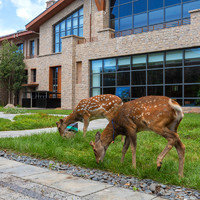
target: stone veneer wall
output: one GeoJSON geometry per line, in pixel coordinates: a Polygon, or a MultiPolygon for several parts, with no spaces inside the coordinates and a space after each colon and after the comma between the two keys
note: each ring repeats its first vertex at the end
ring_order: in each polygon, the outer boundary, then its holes
{"type": "Polygon", "coordinates": [[[200,46],[200,10],[198,10],[191,12],[191,24],[182,26],[153,31],[149,32],[111,39],[111,35],[114,30],[108,28],[109,23],[108,0],[106,4],[106,11],[102,11],[98,12],[94,1],[92,1],[92,6],[90,6],[90,0],[77,0],[55,16],[45,23],[40,28],[40,57],[32,59],[27,59],[26,62],[29,72],[29,83],[30,81],[30,72],[31,68],[37,68],[37,79],[36,81],[39,85],[38,90],[49,90],[49,66],[62,66],[62,108],[69,109],[73,108],[81,99],[89,97],[90,81],[90,60],[97,59],[144,53],[192,47],[200,46]],[[90,42],[83,44],[77,44],[80,38],[76,36],[63,37],[63,53],[53,54],[53,25],[64,18],[74,10],[82,6],[84,4],[84,38],[90,38],[90,14],[91,12],[92,37],[99,37],[97,42],[90,42]],[[76,62],[82,62],[82,84],[76,84],[76,62]]]}

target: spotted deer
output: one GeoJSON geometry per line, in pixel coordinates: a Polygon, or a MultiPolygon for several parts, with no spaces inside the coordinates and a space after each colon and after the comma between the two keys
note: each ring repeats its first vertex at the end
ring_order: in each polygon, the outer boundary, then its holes
{"type": "Polygon", "coordinates": [[[113,118],[115,114],[118,110],[123,104],[122,100],[118,97],[114,95],[108,94],[104,94],[106,95],[98,95],[90,98],[84,99],[81,100],[70,115],[62,119],[60,119],[60,121],[56,123],[60,134],[62,136],[66,135],[65,134],[65,130],[68,125],[75,122],[80,121],[84,123],[83,132],[84,138],[86,135],[87,129],[90,121],[96,119],[105,118],[109,121],[113,118]]]}
{"type": "Polygon", "coordinates": [[[99,163],[100,160],[102,163],[107,149],[111,142],[119,135],[124,135],[126,136],[122,151],[122,155],[121,162],[123,162],[126,152],[131,143],[132,159],[132,164],[135,169],[136,167],[136,146],[137,132],[144,131],[153,131],[158,134],[169,140],[165,148],[157,158],[157,169],[160,170],[163,160],[167,153],[175,146],[179,157],[179,174],[182,178],[183,176],[185,146],[181,141],[177,132],[178,127],[183,117],[184,116],[180,105],[175,101],[167,97],[161,96],[147,96],[126,103],[121,107],[115,116],[112,121],[110,121],[102,133],[98,132],[96,134],[95,142],[91,141],[90,144],[93,148],[94,153],[96,158],[96,162],[99,163]]]}

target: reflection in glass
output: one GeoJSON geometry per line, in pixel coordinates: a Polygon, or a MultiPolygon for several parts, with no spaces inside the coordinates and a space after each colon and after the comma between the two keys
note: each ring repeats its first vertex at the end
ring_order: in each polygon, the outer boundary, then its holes
{"type": "Polygon", "coordinates": [[[165,70],[165,81],[167,84],[178,83],[182,83],[182,68],[179,68],[175,69],[169,69],[165,70]]]}
{"type": "Polygon", "coordinates": [[[114,58],[112,59],[105,59],[104,62],[104,72],[111,72],[116,71],[116,59],[114,58]]]}
{"type": "Polygon", "coordinates": [[[184,104],[186,106],[200,106],[200,99],[185,99],[184,104]]]}
{"type": "Polygon", "coordinates": [[[133,20],[132,16],[128,16],[130,17],[127,17],[120,19],[120,31],[131,29],[132,29],[132,18],[133,20]]]}
{"type": "Polygon", "coordinates": [[[130,87],[117,87],[116,90],[116,96],[120,97],[122,99],[126,99],[130,97],[130,87]]]}
{"type": "Polygon", "coordinates": [[[148,6],[149,10],[157,9],[163,7],[163,0],[148,0],[148,6]]]}
{"type": "Polygon", "coordinates": [[[111,6],[115,6],[119,4],[119,0],[111,0],[110,3],[111,6]]]}
{"type": "Polygon", "coordinates": [[[157,10],[155,11],[149,12],[149,25],[157,24],[165,22],[164,21],[164,11],[162,8],[161,10],[157,10]]]}
{"type": "Polygon", "coordinates": [[[132,74],[132,85],[145,85],[146,83],[146,71],[133,71],[132,74]]]}
{"type": "Polygon", "coordinates": [[[183,18],[189,18],[190,16],[190,15],[189,11],[193,10],[198,9],[200,8],[200,1],[196,1],[192,2],[183,4],[183,18]]]}
{"type": "Polygon", "coordinates": [[[117,73],[117,84],[118,86],[125,85],[130,85],[130,72],[120,72],[122,73],[117,73]]]}
{"type": "Polygon", "coordinates": [[[139,97],[146,96],[146,87],[133,87],[131,88],[132,94],[132,98],[138,98],[139,97]]]}
{"type": "Polygon", "coordinates": [[[113,30],[114,28],[116,32],[119,31],[119,20],[112,20],[111,23],[111,27],[113,30]]]}
{"type": "Polygon", "coordinates": [[[196,67],[185,67],[184,70],[184,79],[185,83],[200,83],[200,66],[196,67]]]}
{"type": "Polygon", "coordinates": [[[93,74],[92,79],[93,88],[94,87],[98,87],[102,86],[102,76],[99,74],[93,74]]]}
{"type": "Polygon", "coordinates": [[[148,80],[148,84],[163,84],[163,70],[149,70],[147,73],[148,80]]]}
{"type": "Polygon", "coordinates": [[[148,68],[162,68],[163,66],[164,54],[162,53],[151,53],[153,54],[149,54],[148,59],[148,68]]]}
{"type": "Polygon", "coordinates": [[[171,86],[165,86],[165,95],[169,97],[182,97],[182,86],[180,85],[171,85],[173,86],[169,85],[171,86]]]}
{"type": "Polygon", "coordinates": [[[130,56],[126,57],[122,57],[118,59],[118,67],[117,71],[125,71],[130,70],[130,66],[131,58],[130,56]]]}
{"type": "Polygon", "coordinates": [[[191,65],[200,64],[200,48],[194,48],[192,49],[186,49],[185,52],[185,65],[191,65]]]}
{"type": "Polygon", "coordinates": [[[103,94],[114,94],[115,96],[115,87],[111,87],[113,88],[103,88],[103,94]]]}
{"type": "Polygon", "coordinates": [[[120,8],[120,17],[122,17],[132,15],[132,3],[128,3],[128,4],[121,5],[120,8]]]}
{"type": "Polygon", "coordinates": [[[181,19],[181,5],[176,6],[170,7],[165,9],[165,21],[170,21],[178,19],[181,19]]]}
{"type": "Polygon", "coordinates": [[[110,18],[113,19],[118,18],[119,14],[117,13],[119,12],[118,9],[119,7],[118,6],[116,7],[111,8],[110,14],[110,18]]]}
{"type": "Polygon", "coordinates": [[[102,71],[102,60],[96,60],[92,61],[92,73],[101,73],[102,71]]]}
{"type": "Polygon", "coordinates": [[[169,67],[182,66],[183,52],[182,50],[178,51],[172,51],[166,52],[166,67],[169,67]]]}
{"type": "Polygon", "coordinates": [[[200,85],[185,85],[184,88],[185,97],[200,97],[200,85]]]}
{"type": "Polygon", "coordinates": [[[168,6],[177,4],[181,3],[181,0],[165,0],[165,6],[168,6]]]}
{"type": "Polygon", "coordinates": [[[103,74],[103,85],[106,86],[115,86],[115,74],[114,73],[110,73],[108,74],[103,74]]]}
{"type": "Polygon", "coordinates": [[[152,86],[150,87],[149,85],[148,90],[148,95],[163,95],[163,86],[152,86]]]}
{"type": "Polygon", "coordinates": [[[133,14],[134,13],[135,14],[147,11],[147,0],[140,0],[138,1],[134,1],[133,9],[134,8],[133,14]]]}
{"type": "Polygon", "coordinates": [[[92,91],[92,96],[100,95],[101,93],[101,89],[99,88],[93,88],[92,91]]]}
{"type": "Polygon", "coordinates": [[[134,28],[143,27],[143,26],[147,26],[147,13],[142,13],[144,14],[134,15],[134,28]]]}
{"type": "Polygon", "coordinates": [[[142,69],[146,69],[146,55],[140,55],[136,56],[133,56],[132,62],[133,68],[133,70],[142,69]]]}

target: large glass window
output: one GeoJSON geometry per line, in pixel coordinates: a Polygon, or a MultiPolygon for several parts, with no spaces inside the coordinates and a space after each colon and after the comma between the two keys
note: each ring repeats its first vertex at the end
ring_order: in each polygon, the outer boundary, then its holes
{"type": "MultiPolygon", "coordinates": [[[[180,25],[183,19],[190,18],[189,11],[200,8],[200,0],[194,0],[188,1],[182,0],[110,0],[110,24],[111,28],[115,29],[116,32],[120,31],[124,31],[132,29],[137,29],[142,27],[146,27],[140,31],[154,30],[159,29],[166,27],[176,26],[180,25]],[[162,25],[166,22],[166,26],[162,25]],[[149,30],[148,28],[149,25],[149,30]]],[[[183,24],[190,23],[189,20],[185,21],[185,19],[183,24]]],[[[138,29],[137,31],[133,31],[133,33],[137,33],[138,29]]],[[[116,34],[116,36],[122,34],[116,34]]]]}
{"type": "Polygon", "coordinates": [[[19,52],[23,53],[23,43],[19,43],[21,44],[17,44],[18,49],[18,53],[19,52]]]}
{"type": "Polygon", "coordinates": [[[35,43],[33,39],[31,42],[30,40],[30,57],[34,57],[35,53],[35,43]]]}
{"type": "Polygon", "coordinates": [[[73,13],[65,19],[59,23],[54,26],[54,51],[55,53],[63,51],[62,50],[62,40],[61,38],[68,35],[72,35],[83,36],[83,8],[80,9],[73,13]]]}
{"type": "Polygon", "coordinates": [[[177,50],[170,51],[151,53],[139,55],[134,55],[119,57],[96,60],[91,61],[91,71],[90,79],[91,87],[90,91],[92,96],[99,94],[114,94],[120,97],[125,101],[131,100],[148,95],[164,95],[176,100],[183,106],[195,106],[200,105],[200,48],[193,48],[189,49],[177,50]]]}

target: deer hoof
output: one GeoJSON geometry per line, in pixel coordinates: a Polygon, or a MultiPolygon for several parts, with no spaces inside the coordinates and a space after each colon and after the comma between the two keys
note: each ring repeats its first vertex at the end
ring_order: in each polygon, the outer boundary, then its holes
{"type": "Polygon", "coordinates": [[[157,166],[157,170],[160,171],[162,164],[162,163],[161,161],[159,166],[157,166]]]}

